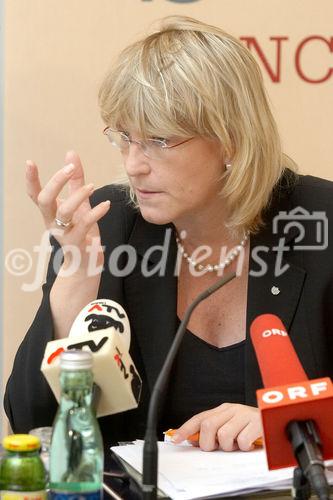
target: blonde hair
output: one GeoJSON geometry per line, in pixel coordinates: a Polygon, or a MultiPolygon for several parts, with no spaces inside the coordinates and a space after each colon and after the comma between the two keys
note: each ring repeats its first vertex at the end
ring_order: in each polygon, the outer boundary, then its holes
{"type": "MultiPolygon", "coordinates": [[[[221,29],[185,16],[170,16],[161,20],[161,28],[124,49],[102,83],[99,96],[102,117],[106,124],[113,128],[129,126],[144,138],[155,136],[161,137],[168,136],[190,137],[195,135],[216,138],[222,143],[225,158],[232,158],[232,168],[224,174],[224,184],[221,194],[227,200],[228,210],[227,226],[236,234],[247,230],[256,232],[262,223],[262,212],[269,203],[273,190],[286,167],[297,169],[292,160],[282,153],[278,131],[268,103],[259,66],[250,52],[241,42],[221,29]]],[[[224,168],[221,164],[221,177],[224,168]]]]}

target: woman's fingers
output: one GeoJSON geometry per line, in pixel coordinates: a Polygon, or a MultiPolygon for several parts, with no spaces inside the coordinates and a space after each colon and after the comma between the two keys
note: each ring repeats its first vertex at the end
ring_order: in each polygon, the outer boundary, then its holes
{"type": "MultiPolygon", "coordinates": [[[[65,163],[71,163],[75,165],[75,169],[73,174],[70,178],[68,184],[68,193],[70,197],[74,193],[79,189],[84,186],[85,182],[84,172],[82,164],[80,158],[76,152],[72,151],[68,151],[65,157],[65,163]]],[[[82,201],[82,203],[78,209],[78,215],[80,216],[86,212],[91,209],[88,197],[82,201]]]]}
{"type": "Polygon", "coordinates": [[[75,167],[74,171],[69,180],[68,185],[68,192],[69,196],[73,194],[77,190],[85,185],[84,170],[79,156],[76,152],[72,151],[68,151],[65,156],[65,164],[73,164],[75,167]]]}
{"type": "Polygon", "coordinates": [[[208,410],[195,415],[184,423],[182,426],[177,429],[172,439],[174,443],[179,443],[185,440],[190,436],[196,433],[196,432],[200,432],[200,438],[202,438],[201,433],[203,423],[205,422],[205,428],[203,429],[203,433],[213,437],[210,441],[208,437],[208,439],[213,447],[215,443],[215,437],[214,430],[216,431],[211,420],[214,414],[219,411],[223,411],[220,407],[208,410]]]}
{"type": "Polygon", "coordinates": [[[257,408],[239,404],[233,404],[225,403],[216,408],[196,415],[190,419],[178,429],[173,437],[173,442],[178,443],[186,439],[191,435],[200,431],[199,444],[200,448],[205,451],[211,451],[217,448],[227,451],[232,451],[236,449],[240,449],[246,451],[252,450],[254,441],[262,435],[262,427],[260,413],[257,408]]]}
{"type": "Polygon", "coordinates": [[[200,437],[199,442],[200,448],[206,451],[211,451],[219,447],[225,451],[231,451],[236,448],[234,446],[235,431],[234,427],[230,425],[233,414],[232,407],[231,409],[227,409],[214,413],[202,421],[200,429],[200,437]]]}
{"type": "Polygon", "coordinates": [[[110,200],[106,200],[91,209],[87,212],[77,221],[73,227],[72,232],[73,239],[77,241],[83,241],[87,234],[94,224],[98,222],[108,211],[111,204],[110,200]]]}
{"type": "Polygon", "coordinates": [[[38,196],[42,188],[40,183],[38,169],[35,163],[30,160],[26,161],[26,187],[27,193],[32,200],[33,200],[36,205],[37,203],[38,196]]]}
{"type": "Polygon", "coordinates": [[[27,161],[26,174],[27,191],[29,195],[38,206],[43,216],[46,226],[61,244],[66,255],[67,262],[72,263],[70,252],[75,253],[79,256],[84,266],[87,262],[87,256],[89,259],[89,252],[97,250],[98,260],[102,260],[100,254],[99,230],[96,223],[106,214],[110,206],[110,201],[105,201],[92,208],[89,199],[94,189],[93,184],[84,185],[84,174],[81,162],[77,154],[69,151],[66,156],[67,165],[55,173],[43,188],[40,183],[38,169],[35,163],[27,161]],[[62,200],[58,197],[67,182],[69,187],[69,196],[62,200]],[[55,217],[64,223],[72,222],[70,225],[62,227],[56,224],[55,217]],[[91,245],[95,246],[93,250],[87,247],[91,245]]]}
{"type": "Polygon", "coordinates": [[[244,451],[248,451],[253,449],[255,447],[254,442],[263,435],[262,423],[260,415],[258,410],[258,415],[250,420],[248,424],[241,430],[237,437],[237,441],[239,448],[244,451]]]}
{"type": "Polygon", "coordinates": [[[71,219],[75,210],[79,210],[81,214],[90,209],[89,196],[93,189],[92,185],[84,186],[84,171],[79,156],[73,151],[69,151],[65,156],[66,163],[65,167],[56,172],[43,188],[41,186],[38,173],[38,169],[35,163],[28,160],[26,170],[26,176],[27,190],[28,194],[38,206],[41,211],[47,226],[53,224],[55,217],[66,222],[71,219]],[[67,201],[58,205],[57,199],[60,193],[66,184],[68,184],[69,192],[69,197],[67,201]]]}
{"type": "Polygon", "coordinates": [[[221,449],[225,451],[232,451],[239,448],[244,451],[248,451],[251,447],[253,441],[245,445],[241,448],[239,445],[238,438],[239,435],[245,427],[249,424],[251,416],[246,412],[241,410],[238,412],[230,412],[228,416],[228,420],[224,421],[218,428],[217,433],[217,438],[218,444],[221,449]]]}
{"type": "Polygon", "coordinates": [[[89,184],[84,186],[83,186],[73,192],[71,196],[60,203],[58,203],[57,218],[64,222],[71,221],[73,218],[74,214],[83,202],[88,201],[88,205],[90,210],[90,204],[88,198],[92,193],[94,189],[94,184],[89,184]]]}
{"type": "Polygon", "coordinates": [[[93,226],[106,214],[110,207],[111,202],[108,200],[99,204],[88,211],[68,229],[62,229],[55,227],[51,229],[51,233],[57,238],[61,237],[65,260],[63,265],[67,268],[73,264],[76,270],[81,266],[86,269],[88,276],[95,275],[97,268],[104,262],[104,255],[102,250],[98,228],[96,224],[96,231],[92,231],[93,226]]]}
{"type": "Polygon", "coordinates": [[[65,159],[70,163],[55,173],[43,188],[40,183],[37,166],[31,161],[27,162],[26,182],[28,194],[38,206],[43,216],[45,224],[63,248],[64,257],[63,268],[66,272],[71,272],[77,266],[85,269],[89,272],[90,261],[94,271],[98,270],[104,259],[97,222],[106,214],[110,206],[110,201],[105,201],[92,208],[89,199],[94,189],[93,184],[84,185],[84,175],[82,165],[77,154],[73,152],[68,152],[65,159]],[[60,200],[59,194],[67,183],[69,188],[69,197],[60,200]],[[60,219],[56,223],[55,219],[60,219]]]}
{"type": "Polygon", "coordinates": [[[59,194],[75,170],[75,166],[72,164],[68,164],[57,172],[47,183],[44,187],[39,193],[37,199],[37,203],[41,211],[45,221],[50,226],[56,216],[57,212],[57,198],[59,194]]]}

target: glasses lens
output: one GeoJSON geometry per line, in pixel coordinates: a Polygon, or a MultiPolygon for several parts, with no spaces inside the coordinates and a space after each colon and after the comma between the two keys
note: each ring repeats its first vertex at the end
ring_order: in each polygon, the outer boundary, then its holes
{"type": "Polygon", "coordinates": [[[144,155],[149,158],[154,159],[164,159],[167,149],[163,148],[164,144],[163,141],[159,141],[154,139],[149,139],[145,141],[133,141],[123,132],[117,131],[107,128],[104,132],[111,144],[121,150],[121,152],[126,152],[129,150],[129,146],[132,142],[139,145],[144,155]]]}
{"type": "Polygon", "coordinates": [[[145,141],[141,141],[143,142],[141,143],[143,152],[146,156],[152,159],[161,159],[165,158],[166,149],[163,149],[163,143],[159,141],[155,140],[149,140],[145,141]]]}
{"type": "Polygon", "coordinates": [[[122,150],[122,151],[128,149],[130,141],[129,140],[126,135],[122,132],[115,131],[109,128],[105,130],[105,134],[108,138],[112,145],[122,150]]]}

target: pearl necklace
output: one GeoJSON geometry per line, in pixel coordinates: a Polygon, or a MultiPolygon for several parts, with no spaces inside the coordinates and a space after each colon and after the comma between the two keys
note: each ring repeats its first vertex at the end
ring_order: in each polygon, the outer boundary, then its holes
{"type": "Polygon", "coordinates": [[[231,262],[235,260],[239,255],[242,250],[245,246],[249,237],[249,231],[246,231],[244,237],[238,245],[230,252],[228,254],[227,258],[218,264],[212,265],[211,264],[205,265],[199,264],[195,261],[189,256],[181,242],[180,238],[176,234],[176,240],[178,249],[186,261],[188,262],[189,266],[192,266],[200,271],[216,272],[222,269],[222,270],[231,264],[231,262]]]}

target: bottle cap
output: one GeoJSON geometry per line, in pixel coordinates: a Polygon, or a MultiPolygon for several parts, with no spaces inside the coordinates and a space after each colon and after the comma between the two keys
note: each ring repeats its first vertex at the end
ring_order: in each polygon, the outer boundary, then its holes
{"type": "Polygon", "coordinates": [[[14,434],[4,437],[2,443],[3,447],[7,450],[12,451],[32,451],[40,449],[40,439],[36,436],[31,435],[27,434],[14,434]]]}
{"type": "Polygon", "coordinates": [[[60,366],[62,370],[84,370],[91,369],[93,363],[92,356],[91,352],[80,350],[68,350],[61,353],[60,358],[60,366]]]}

